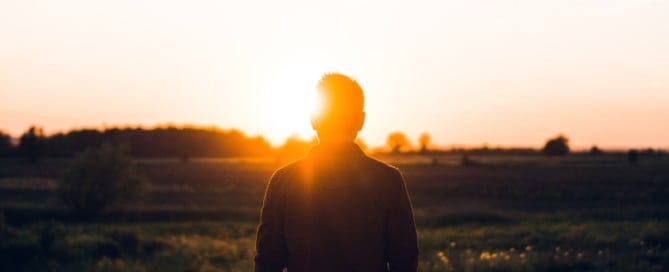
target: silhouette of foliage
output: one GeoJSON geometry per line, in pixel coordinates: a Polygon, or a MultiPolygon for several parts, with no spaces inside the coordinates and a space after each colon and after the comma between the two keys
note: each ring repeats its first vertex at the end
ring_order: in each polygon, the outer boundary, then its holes
{"type": "Polygon", "coordinates": [[[602,155],[603,153],[604,152],[600,149],[595,145],[596,146],[592,146],[592,148],[590,150],[590,154],[594,156],[602,155]]]}
{"type": "Polygon", "coordinates": [[[123,148],[104,143],[99,149],[89,149],[78,154],[71,163],[58,187],[58,193],[61,200],[76,213],[84,215],[92,215],[97,213],[112,204],[123,199],[135,197],[143,190],[145,181],[135,173],[132,167],[132,161],[123,148]]]}
{"type": "Polygon", "coordinates": [[[404,133],[400,132],[394,132],[390,134],[389,134],[387,138],[386,144],[388,148],[390,148],[393,153],[398,153],[400,152],[402,148],[407,147],[410,143],[407,136],[404,133]]]}
{"type": "Polygon", "coordinates": [[[645,156],[652,157],[657,155],[657,153],[659,152],[652,148],[647,148],[640,151],[640,155],[645,156]]]}
{"type": "Polygon", "coordinates": [[[424,153],[428,151],[428,147],[429,145],[431,140],[431,136],[429,134],[425,133],[424,133],[420,135],[419,140],[420,147],[420,151],[424,153]]]}
{"type": "Polygon", "coordinates": [[[88,129],[74,130],[64,133],[55,134],[47,139],[47,155],[69,157],[88,148],[98,147],[104,142],[119,144],[121,143],[129,145],[131,149],[130,154],[135,157],[171,157],[186,161],[192,157],[228,157],[251,156],[265,156],[272,153],[272,147],[263,137],[249,137],[237,130],[224,130],[216,128],[182,127],[180,128],[169,126],[150,129],[136,128],[114,128],[103,130],[88,129]]]}
{"type": "Polygon", "coordinates": [[[305,156],[312,148],[318,144],[318,142],[315,138],[309,141],[303,140],[296,135],[293,135],[286,139],[283,145],[279,147],[277,160],[281,163],[296,160],[301,158],[305,156]]]}
{"type": "Polygon", "coordinates": [[[44,152],[45,138],[44,133],[42,128],[35,126],[31,126],[20,138],[19,149],[24,156],[27,162],[32,163],[37,163],[43,154],[44,152]]]}
{"type": "Polygon", "coordinates": [[[8,156],[12,155],[14,148],[11,141],[11,135],[7,134],[0,130],[0,156],[8,156]]]}
{"type": "Polygon", "coordinates": [[[548,140],[545,145],[542,151],[545,155],[550,156],[563,156],[569,154],[569,141],[567,137],[561,134],[553,138],[548,140]]]}

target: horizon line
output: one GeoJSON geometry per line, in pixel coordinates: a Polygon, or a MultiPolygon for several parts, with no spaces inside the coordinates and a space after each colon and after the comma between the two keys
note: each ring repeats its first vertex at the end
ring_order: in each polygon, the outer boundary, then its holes
{"type": "MultiPolygon", "coordinates": [[[[237,131],[250,138],[255,138],[259,137],[268,142],[274,148],[280,147],[288,140],[295,137],[302,141],[309,141],[309,138],[294,132],[284,138],[280,144],[275,144],[262,133],[252,134],[238,128],[226,128],[219,125],[200,125],[192,123],[180,123],[165,122],[167,123],[145,124],[114,124],[112,125],[104,123],[98,126],[90,125],[76,126],[65,129],[55,130],[49,133],[45,133],[46,136],[52,136],[57,134],[80,130],[89,130],[104,131],[114,129],[146,129],[146,130],[171,128],[182,129],[199,129],[224,132],[228,132],[237,131]]],[[[475,144],[466,144],[455,142],[447,144],[431,144],[431,149],[442,151],[458,149],[479,149],[483,148],[494,149],[526,149],[541,150],[542,145],[530,144],[513,144],[509,145],[499,144],[491,144],[486,142],[475,144]]],[[[595,146],[602,150],[607,150],[616,152],[630,150],[645,150],[652,149],[654,150],[669,151],[669,145],[665,146],[644,146],[602,145],[594,144],[592,145],[580,145],[570,146],[571,151],[580,152],[589,150],[595,146]]],[[[18,141],[21,135],[14,135],[7,133],[11,138],[14,144],[18,144],[18,141]]],[[[380,145],[370,145],[370,150],[384,147],[385,143],[380,145]]],[[[412,151],[420,146],[410,141],[410,147],[412,151]]],[[[402,130],[390,129],[388,134],[398,131],[404,133],[402,130]]],[[[44,128],[43,126],[32,124],[27,128],[34,126],[44,128]]],[[[5,132],[4,128],[0,128],[0,132],[5,132]]],[[[360,139],[364,142],[364,138],[358,137],[360,139]]]]}

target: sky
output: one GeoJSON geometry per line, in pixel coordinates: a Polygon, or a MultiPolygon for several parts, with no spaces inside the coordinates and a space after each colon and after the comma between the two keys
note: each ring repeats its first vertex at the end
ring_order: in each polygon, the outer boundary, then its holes
{"type": "Polygon", "coordinates": [[[669,1],[656,0],[464,1],[291,1],[24,1],[0,0],[0,129],[17,137],[32,124],[43,126],[48,134],[75,128],[125,125],[190,124],[239,129],[251,135],[262,134],[276,146],[293,133],[307,139],[313,136],[308,117],[313,87],[324,72],[341,72],[357,79],[365,91],[367,120],[359,136],[370,145],[382,145],[390,132],[403,131],[415,142],[421,133],[429,133],[435,145],[541,146],[549,138],[561,132],[570,138],[572,146],[586,148],[595,144],[601,147],[669,147],[669,1]]]}

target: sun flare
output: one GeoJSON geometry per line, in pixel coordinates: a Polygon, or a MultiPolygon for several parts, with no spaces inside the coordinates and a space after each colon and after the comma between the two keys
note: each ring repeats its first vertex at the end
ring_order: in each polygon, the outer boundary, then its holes
{"type": "Polygon", "coordinates": [[[311,126],[310,119],[311,114],[317,110],[318,105],[314,89],[319,76],[315,71],[291,71],[277,76],[273,79],[268,81],[267,85],[264,89],[264,100],[263,115],[271,130],[269,134],[271,134],[275,140],[282,142],[285,138],[292,135],[296,135],[304,139],[309,139],[315,134],[311,126]]]}

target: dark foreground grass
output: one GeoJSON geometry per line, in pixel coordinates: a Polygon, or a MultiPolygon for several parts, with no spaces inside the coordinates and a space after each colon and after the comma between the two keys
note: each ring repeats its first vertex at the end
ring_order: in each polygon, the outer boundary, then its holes
{"type": "MultiPolygon", "coordinates": [[[[480,162],[471,168],[448,163],[432,166],[429,158],[400,158],[407,164],[399,165],[405,175],[415,208],[421,253],[420,271],[669,271],[669,159],[646,159],[633,166],[616,157],[547,159],[538,157],[484,158],[471,157],[480,162]]],[[[54,193],[66,160],[47,160],[35,166],[13,161],[0,161],[0,271],[252,271],[255,229],[262,196],[268,178],[277,166],[270,163],[188,162],[140,162],[137,170],[151,181],[150,190],[140,201],[122,203],[95,217],[81,218],[69,213],[57,200],[54,193]]],[[[457,162],[457,158],[440,158],[440,162],[457,162]]]]}
{"type": "MultiPolygon", "coordinates": [[[[46,222],[18,228],[3,227],[0,248],[0,262],[2,271],[252,271],[255,224],[215,222],[183,223],[101,224],[68,225],[52,222],[46,222]]],[[[493,225],[461,225],[452,227],[420,228],[419,233],[421,271],[563,271],[567,270],[586,271],[664,271],[669,264],[669,239],[667,235],[668,222],[594,222],[550,224],[538,222],[527,222],[519,224],[493,225]]]]}

